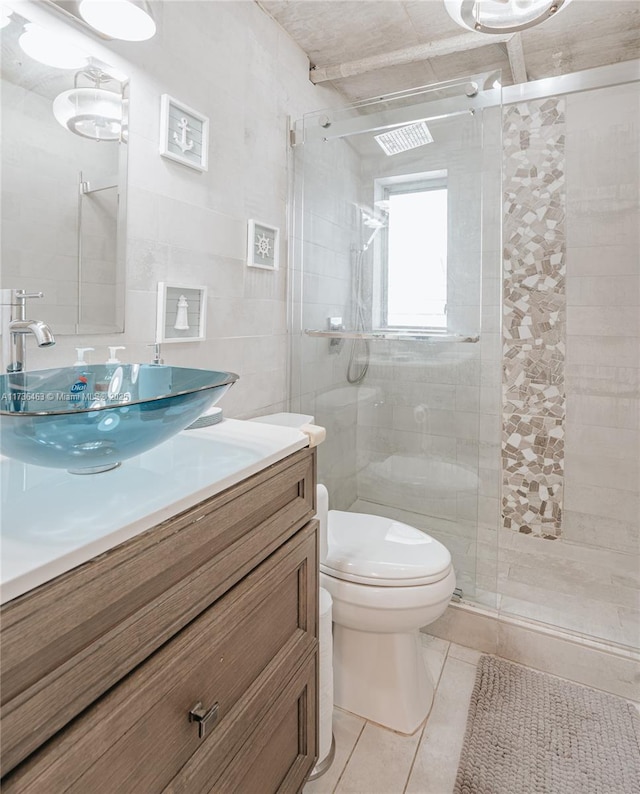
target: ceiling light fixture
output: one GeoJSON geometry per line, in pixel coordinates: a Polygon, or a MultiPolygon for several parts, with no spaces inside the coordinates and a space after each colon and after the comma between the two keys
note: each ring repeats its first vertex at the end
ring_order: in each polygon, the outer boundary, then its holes
{"type": "Polygon", "coordinates": [[[74,44],[69,38],[50,31],[32,22],[27,22],[24,31],[19,38],[19,44],[22,50],[33,59],[45,65],[63,69],[78,69],[86,66],[88,62],[88,55],[74,44]]]}
{"type": "Polygon", "coordinates": [[[515,33],[541,23],[555,15],[568,6],[571,0],[444,0],[445,8],[454,21],[461,26],[470,30],[490,34],[515,33]]]}
{"type": "Polygon", "coordinates": [[[144,0],[81,0],[78,10],[83,20],[96,30],[111,38],[129,41],[142,41],[152,38],[156,31],[156,25],[152,15],[150,4],[144,0]]]}
{"type": "Polygon", "coordinates": [[[53,114],[60,124],[74,134],[97,141],[120,141],[123,137],[123,118],[124,102],[122,94],[101,88],[101,84],[112,79],[100,70],[93,70],[77,73],[74,88],[63,92],[56,97],[53,103],[53,114]],[[78,87],[77,82],[80,77],[86,77],[93,85],[86,87],[78,87]]]}

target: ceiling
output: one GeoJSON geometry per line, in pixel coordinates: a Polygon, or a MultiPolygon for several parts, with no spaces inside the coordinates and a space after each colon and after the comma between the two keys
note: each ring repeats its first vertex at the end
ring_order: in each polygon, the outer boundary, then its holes
{"type": "MultiPolygon", "coordinates": [[[[501,68],[505,86],[523,79],[514,80],[505,42],[497,44],[490,34],[465,32],[449,16],[441,0],[260,0],[260,5],[280,24],[308,55],[311,65],[319,69],[373,56],[379,56],[430,42],[445,43],[447,38],[481,39],[483,45],[402,65],[386,66],[328,82],[352,101],[501,68]]],[[[640,57],[640,4],[635,0],[574,0],[564,11],[543,24],[519,33],[527,79],[534,80],[628,60],[640,57]]]]}

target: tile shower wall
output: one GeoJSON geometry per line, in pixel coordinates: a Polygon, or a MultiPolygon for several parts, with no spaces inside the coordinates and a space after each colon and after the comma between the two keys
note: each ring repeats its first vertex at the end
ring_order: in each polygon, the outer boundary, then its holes
{"type": "Polygon", "coordinates": [[[363,185],[371,201],[373,179],[447,168],[450,226],[448,269],[448,320],[451,333],[476,336],[481,325],[480,343],[373,342],[371,366],[364,385],[373,391],[374,397],[360,409],[358,417],[358,501],[353,509],[389,516],[426,530],[448,547],[453,556],[459,586],[469,597],[483,597],[482,591],[490,591],[489,604],[495,604],[496,519],[500,489],[499,450],[494,441],[499,419],[500,360],[499,317],[500,282],[500,109],[494,109],[464,123],[459,119],[432,124],[436,144],[400,158],[378,158],[364,166],[363,185]],[[485,557],[481,572],[477,562],[481,553],[485,557]]]}
{"type": "Polygon", "coordinates": [[[511,252],[523,243],[518,237],[518,224],[505,217],[505,446],[505,527],[499,531],[499,607],[505,613],[537,620],[622,645],[640,647],[640,388],[640,217],[639,190],[640,92],[637,84],[575,94],[559,100],[516,105],[506,109],[511,145],[506,151],[507,195],[513,198],[527,234],[537,233],[542,241],[524,240],[524,251],[541,271],[529,272],[511,252]],[[523,413],[522,406],[536,419],[542,432],[510,442],[510,422],[523,413]],[[550,183],[538,206],[515,201],[523,180],[535,178],[543,191],[545,172],[550,183]],[[541,329],[534,335],[550,344],[531,346],[539,358],[517,356],[529,344],[513,336],[511,328],[541,329]],[[532,503],[540,509],[542,486],[549,494],[545,512],[528,514],[517,506],[520,495],[530,494],[534,482],[532,503]],[[540,122],[550,111],[551,129],[539,134],[540,122]],[[552,243],[556,246],[545,259],[534,255],[552,243]],[[549,216],[549,202],[565,211],[549,216]],[[547,277],[558,286],[547,295],[547,277]],[[560,431],[563,426],[566,437],[562,448],[560,431]],[[556,429],[556,445],[550,431],[556,429]]]}
{"type": "MultiPolygon", "coordinates": [[[[366,502],[411,511],[467,530],[450,543],[466,547],[476,528],[478,475],[478,415],[480,395],[480,347],[474,343],[373,341],[371,345],[371,364],[365,383],[376,395],[358,413],[358,498],[366,502]]],[[[436,144],[390,158],[379,154],[363,158],[362,189],[365,204],[373,204],[375,180],[447,170],[449,228],[447,274],[447,321],[449,333],[477,337],[480,323],[482,182],[479,175],[482,161],[481,118],[465,118],[432,123],[436,144]]],[[[367,276],[369,305],[382,300],[376,270],[383,267],[378,237],[367,258],[367,276]]],[[[375,316],[381,312],[379,305],[369,309],[375,316]]]]}
{"type": "Polygon", "coordinates": [[[351,343],[307,336],[304,329],[327,329],[329,317],[341,317],[346,327],[351,322],[352,282],[360,234],[358,203],[360,179],[360,160],[354,150],[342,141],[312,141],[295,150],[297,190],[296,207],[304,213],[296,220],[297,228],[302,224],[301,238],[295,241],[291,274],[293,279],[294,313],[292,392],[291,409],[313,415],[317,423],[329,429],[327,439],[318,450],[319,477],[329,490],[332,509],[347,509],[356,500],[356,431],[358,406],[365,392],[348,384],[346,377],[351,343]]]}
{"type": "Polygon", "coordinates": [[[566,363],[567,427],[565,516],[563,534],[570,540],[637,554],[639,541],[640,429],[639,371],[640,363],[640,217],[639,210],[640,134],[640,90],[637,84],[608,90],[593,91],[568,99],[567,180],[567,351],[566,363]]]}
{"type": "MultiPolygon", "coordinates": [[[[293,408],[311,413],[328,428],[328,440],[319,451],[319,476],[329,488],[332,507],[389,515],[428,530],[446,542],[453,553],[460,582],[469,594],[475,591],[477,526],[480,515],[488,535],[482,551],[490,558],[482,575],[495,581],[495,540],[499,493],[499,444],[489,452],[489,433],[499,422],[500,356],[499,317],[501,116],[499,109],[488,111],[486,120],[444,121],[434,125],[438,146],[387,159],[360,139],[323,142],[307,141],[299,153],[305,182],[302,188],[305,226],[303,300],[301,321],[301,328],[325,328],[329,316],[341,316],[347,328],[355,327],[354,273],[357,256],[362,256],[364,305],[367,323],[371,322],[373,270],[381,237],[374,238],[366,253],[357,253],[372,232],[363,228],[356,205],[374,206],[374,179],[448,169],[452,218],[450,246],[449,317],[453,333],[477,335],[481,289],[488,307],[482,319],[484,330],[480,344],[371,341],[368,373],[360,386],[347,383],[347,368],[353,345],[350,339],[333,348],[327,339],[294,335],[293,408]],[[332,201],[319,190],[331,182],[336,192],[332,201]]],[[[358,343],[356,361],[363,362],[363,344],[358,343]]]]}
{"type": "Polygon", "coordinates": [[[32,367],[43,367],[74,363],[74,345],[97,347],[87,359],[99,362],[106,358],[106,344],[125,344],[124,361],[150,361],[152,352],[145,346],[154,341],[157,281],[209,286],[207,340],[201,343],[165,345],[163,352],[166,363],[234,370],[241,378],[221,403],[228,416],[244,416],[282,409],[287,396],[286,237],[288,118],[339,102],[334,90],[313,86],[308,79],[308,59],[293,41],[256,3],[246,0],[231,3],[196,1],[153,3],[159,32],[150,42],[111,44],[115,62],[131,79],[128,236],[125,335],[61,337],[51,350],[30,350],[32,367]],[[160,95],[165,92],[210,116],[210,169],[205,175],[158,156],[160,95]],[[245,267],[247,221],[250,217],[281,228],[281,269],[275,273],[245,267]]]}

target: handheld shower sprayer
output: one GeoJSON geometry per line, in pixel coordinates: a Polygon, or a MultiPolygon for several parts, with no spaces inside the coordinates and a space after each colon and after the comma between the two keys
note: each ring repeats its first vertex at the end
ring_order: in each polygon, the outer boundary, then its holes
{"type": "MultiPolygon", "coordinates": [[[[375,209],[362,205],[356,205],[360,214],[362,238],[362,243],[360,247],[352,251],[353,257],[353,292],[355,323],[355,330],[364,332],[367,326],[365,301],[363,293],[363,284],[366,253],[380,231],[388,226],[389,201],[375,201],[375,209]]],[[[347,368],[347,382],[354,385],[362,383],[368,371],[370,358],[369,340],[352,339],[349,360],[347,368]],[[359,347],[362,351],[362,356],[358,358],[357,354],[359,347]]]]}
{"type": "Polygon", "coordinates": [[[388,210],[386,206],[382,206],[387,202],[376,202],[376,207],[383,211],[381,213],[364,206],[360,205],[359,208],[361,215],[363,227],[363,233],[365,228],[372,231],[367,241],[363,243],[362,251],[366,252],[380,230],[386,227],[388,223],[388,210]]]}
{"type": "Polygon", "coordinates": [[[383,224],[375,227],[372,232],[369,238],[363,246],[363,251],[367,251],[373,241],[379,232],[383,228],[383,224]]]}

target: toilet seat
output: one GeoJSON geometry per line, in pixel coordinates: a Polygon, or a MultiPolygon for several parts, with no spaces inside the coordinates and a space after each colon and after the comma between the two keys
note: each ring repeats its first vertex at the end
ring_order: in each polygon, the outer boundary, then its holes
{"type": "Polygon", "coordinates": [[[320,566],[322,573],[343,581],[380,587],[409,587],[431,584],[445,580],[451,571],[451,555],[445,546],[427,534],[407,524],[380,516],[331,510],[328,514],[328,553],[326,559],[320,566]]]}

